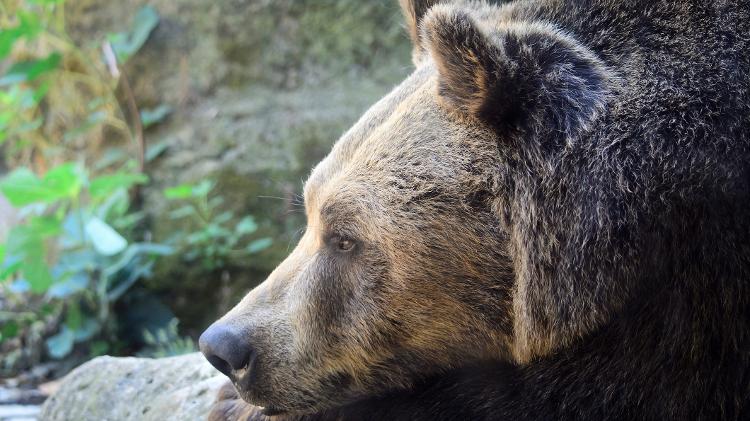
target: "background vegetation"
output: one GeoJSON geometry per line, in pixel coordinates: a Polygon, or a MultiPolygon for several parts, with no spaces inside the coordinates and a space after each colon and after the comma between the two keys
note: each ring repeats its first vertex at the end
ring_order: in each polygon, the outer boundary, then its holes
{"type": "Polygon", "coordinates": [[[56,377],[82,361],[101,354],[163,356],[192,351],[197,334],[262,279],[286,255],[303,221],[293,205],[310,168],[362,111],[410,71],[409,48],[395,1],[318,0],[166,0],[109,2],[102,0],[0,0],[0,380],[33,372],[30,382],[56,377]]]}

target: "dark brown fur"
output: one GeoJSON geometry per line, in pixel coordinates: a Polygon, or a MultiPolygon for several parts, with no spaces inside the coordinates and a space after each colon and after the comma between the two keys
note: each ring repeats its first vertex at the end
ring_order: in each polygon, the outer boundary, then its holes
{"type": "MultiPolygon", "coordinates": [[[[284,413],[281,419],[374,419],[397,420],[473,419],[742,420],[750,418],[750,3],[745,0],[710,1],[520,0],[500,8],[473,1],[443,2],[401,1],[415,47],[416,71],[347,132],[306,182],[307,233],[293,253],[265,282],[219,322],[240,328],[258,351],[254,366],[234,377],[241,397],[284,413]],[[341,238],[356,242],[353,253],[336,251],[341,238]]],[[[257,407],[245,404],[229,391],[216,403],[215,420],[264,419],[257,407]]]]}

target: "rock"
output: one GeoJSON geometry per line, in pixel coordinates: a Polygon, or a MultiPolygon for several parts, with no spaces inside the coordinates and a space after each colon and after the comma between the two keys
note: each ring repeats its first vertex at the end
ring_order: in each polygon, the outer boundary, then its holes
{"type": "Polygon", "coordinates": [[[99,357],[80,366],[63,379],[58,390],[44,405],[39,419],[43,421],[100,421],[115,420],[119,421],[134,420],[144,421],[181,420],[205,420],[216,393],[227,379],[208,364],[198,352],[181,356],[158,359],[99,357]]]}

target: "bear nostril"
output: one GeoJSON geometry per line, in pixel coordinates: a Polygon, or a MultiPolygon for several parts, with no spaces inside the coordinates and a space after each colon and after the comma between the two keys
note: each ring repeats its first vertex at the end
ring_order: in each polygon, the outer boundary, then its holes
{"type": "Polygon", "coordinates": [[[201,351],[210,364],[218,370],[229,377],[232,377],[232,372],[245,368],[248,364],[253,351],[251,345],[239,333],[223,323],[214,323],[200,336],[199,345],[201,351]]]}
{"type": "Polygon", "coordinates": [[[226,376],[230,376],[232,370],[229,364],[224,360],[218,357],[212,355],[210,356],[204,352],[205,357],[211,365],[226,376]]]}

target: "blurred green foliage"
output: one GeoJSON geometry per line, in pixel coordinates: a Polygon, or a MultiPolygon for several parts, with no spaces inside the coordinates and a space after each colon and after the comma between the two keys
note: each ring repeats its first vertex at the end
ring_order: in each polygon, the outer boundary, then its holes
{"type": "MultiPolygon", "coordinates": [[[[0,190],[8,200],[22,211],[23,222],[11,230],[5,247],[5,256],[0,270],[5,278],[11,278],[10,291],[17,293],[43,294],[54,312],[60,314],[64,321],[58,333],[47,340],[48,354],[55,358],[66,357],[72,350],[74,344],[113,334],[115,328],[111,314],[113,304],[139,279],[150,275],[154,257],[171,253],[171,247],[145,242],[137,242],[125,239],[135,237],[135,229],[143,214],[131,211],[129,189],[147,181],[146,177],[135,172],[121,172],[90,178],[86,170],[72,163],[65,163],[50,170],[41,178],[27,168],[16,169],[0,181],[0,190]]],[[[19,322],[10,319],[11,324],[19,322]]]]}
{"type": "Polygon", "coordinates": [[[28,194],[15,202],[19,227],[5,243],[0,239],[0,367],[21,367],[70,352],[62,363],[100,353],[162,355],[189,349],[181,334],[195,335],[269,274],[297,239],[305,217],[293,202],[309,169],[327,153],[333,141],[372,103],[408,73],[410,47],[396,2],[362,2],[354,0],[259,0],[255,1],[161,0],[109,2],[102,0],[46,1],[40,0],[0,0],[0,177],[8,195],[28,194]],[[128,248],[146,245],[156,250],[140,250],[133,256],[128,248]],[[85,269],[65,269],[69,262],[80,262],[85,269]],[[15,241],[25,229],[29,243],[15,241]],[[119,259],[132,261],[119,269],[119,259]]]}
{"type": "Polygon", "coordinates": [[[178,355],[196,351],[195,343],[189,337],[181,336],[178,329],[179,321],[175,318],[170,321],[166,327],[158,329],[154,332],[144,331],[144,338],[145,346],[137,355],[143,357],[156,358],[160,358],[178,355]]]}
{"type": "Polygon", "coordinates": [[[188,263],[198,263],[209,273],[264,250],[271,245],[272,240],[267,237],[252,239],[251,235],[259,229],[253,216],[245,216],[237,222],[234,212],[221,210],[225,200],[219,196],[210,197],[211,190],[215,187],[215,183],[209,180],[204,180],[194,185],[186,184],[166,189],[164,193],[167,199],[177,202],[182,202],[180,206],[170,212],[169,217],[176,220],[191,219],[192,232],[177,230],[168,242],[175,245],[180,251],[179,255],[188,263]]]}
{"type": "Polygon", "coordinates": [[[151,242],[145,215],[139,207],[139,190],[150,179],[143,172],[143,161],[155,157],[164,147],[146,151],[139,130],[160,123],[172,110],[167,104],[135,113],[135,123],[129,123],[116,92],[121,81],[118,67],[136,54],[160,21],[155,9],[145,6],[137,12],[131,30],[114,34],[85,47],[73,44],[67,36],[63,19],[64,0],[5,0],[0,5],[0,143],[5,161],[16,168],[0,179],[0,192],[16,210],[18,220],[0,247],[0,318],[0,372],[11,372],[47,357],[62,359],[77,353],[79,358],[127,351],[140,346],[153,355],[167,355],[195,350],[191,339],[178,336],[176,320],[156,327],[147,320],[137,338],[122,338],[123,322],[132,329],[128,306],[116,305],[139,281],[151,277],[156,259],[178,252],[188,262],[198,261],[207,270],[214,270],[232,259],[251,255],[271,245],[269,238],[251,238],[258,226],[250,215],[236,222],[234,213],[220,211],[222,197],[209,195],[214,184],[208,181],[168,189],[165,194],[181,206],[170,217],[196,219],[195,231],[177,231],[168,245],[151,242]],[[44,343],[44,350],[29,349],[44,343]],[[145,158],[140,161],[131,157],[139,154],[145,158]]]}

